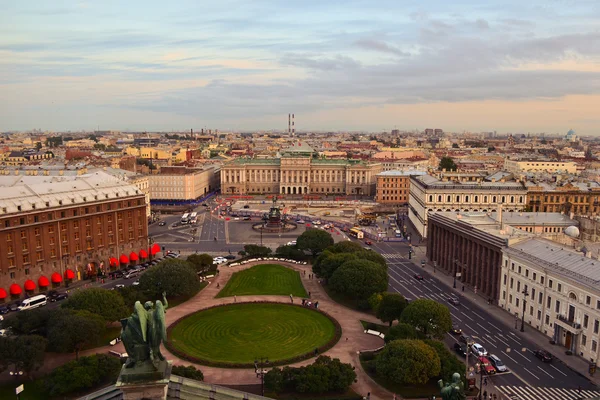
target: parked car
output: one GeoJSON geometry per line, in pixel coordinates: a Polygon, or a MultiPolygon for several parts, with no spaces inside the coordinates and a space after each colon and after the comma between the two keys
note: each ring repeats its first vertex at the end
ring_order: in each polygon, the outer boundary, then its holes
{"type": "Polygon", "coordinates": [[[414,278],[420,281],[422,281],[424,279],[422,275],[418,274],[416,274],[415,273],[414,278]]]}
{"type": "Polygon", "coordinates": [[[135,281],[132,283],[132,286],[138,286],[140,283],[139,279],[135,281]]]}
{"type": "Polygon", "coordinates": [[[243,206],[244,209],[249,209],[250,207],[250,206],[246,204],[246,205],[243,206]]]}
{"type": "Polygon", "coordinates": [[[52,298],[56,297],[59,293],[57,290],[51,290],[47,292],[46,295],[48,298],[49,299],[52,301],[52,298]]]}
{"type": "Polygon", "coordinates": [[[245,221],[247,221],[251,220],[251,217],[249,216],[244,216],[242,219],[245,221]]]}
{"type": "Polygon", "coordinates": [[[118,284],[114,286],[116,287],[114,288],[118,289],[125,288],[125,285],[123,284],[118,284]]]}
{"type": "Polygon", "coordinates": [[[467,344],[472,342],[473,340],[471,336],[465,334],[461,334],[459,338],[459,341],[467,344]]]}
{"type": "Polygon", "coordinates": [[[306,222],[304,221],[305,220],[300,219],[296,220],[296,223],[300,224],[304,224],[306,222]]]}
{"type": "Polygon", "coordinates": [[[460,335],[462,333],[462,329],[458,327],[453,325],[450,330],[450,333],[456,335],[460,335]]]}
{"type": "Polygon", "coordinates": [[[9,305],[0,305],[0,314],[8,314],[10,311],[9,307],[7,306],[9,305]]]}
{"type": "Polygon", "coordinates": [[[506,366],[503,363],[496,355],[492,354],[488,358],[491,364],[493,365],[497,372],[507,372],[508,370],[506,366]]]}
{"type": "Polygon", "coordinates": [[[490,375],[495,374],[496,370],[487,357],[482,356],[478,358],[480,366],[484,372],[488,375],[490,375]]]}
{"type": "Polygon", "coordinates": [[[55,296],[51,298],[50,299],[51,302],[55,302],[63,300],[68,298],[68,294],[64,293],[60,293],[55,296]]]}
{"type": "Polygon", "coordinates": [[[455,343],[453,347],[455,352],[459,355],[463,357],[466,357],[466,346],[462,345],[459,343],[455,343]]]}
{"type": "Polygon", "coordinates": [[[19,302],[14,302],[14,303],[10,303],[8,306],[9,310],[12,312],[18,311],[19,302]]]}
{"type": "Polygon", "coordinates": [[[488,355],[488,353],[486,349],[481,345],[478,343],[474,343],[471,347],[471,352],[477,356],[479,357],[483,357],[488,355]]]}
{"type": "Polygon", "coordinates": [[[167,224],[163,221],[162,221],[157,225],[161,226],[165,226],[167,224]]]}
{"type": "Polygon", "coordinates": [[[534,355],[541,360],[548,363],[552,361],[554,357],[548,352],[544,350],[539,349],[534,351],[534,355]]]}
{"type": "Polygon", "coordinates": [[[290,246],[296,246],[297,242],[295,240],[293,241],[286,242],[288,243],[285,245],[290,246]]]}
{"type": "Polygon", "coordinates": [[[448,302],[456,306],[459,306],[460,304],[460,303],[459,299],[455,296],[452,295],[448,297],[448,302]]]}
{"type": "Polygon", "coordinates": [[[236,256],[232,254],[228,254],[230,255],[226,255],[224,258],[228,260],[232,260],[236,259],[236,256]]]}
{"type": "Polygon", "coordinates": [[[372,246],[372,241],[368,240],[365,240],[365,244],[370,246],[371,244],[372,246]]]}

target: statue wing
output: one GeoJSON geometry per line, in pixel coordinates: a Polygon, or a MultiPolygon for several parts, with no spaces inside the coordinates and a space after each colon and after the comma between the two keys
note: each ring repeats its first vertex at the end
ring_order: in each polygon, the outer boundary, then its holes
{"type": "Polygon", "coordinates": [[[135,306],[134,304],[135,313],[137,314],[140,324],[141,331],[144,342],[147,342],[147,313],[144,307],[141,303],[140,301],[136,301],[135,306]]]}
{"type": "Polygon", "coordinates": [[[166,313],[165,308],[160,300],[157,300],[155,304],[154,316],[155,322],[155,327],[157,330],[158,337],[164,342],[167,340],[166,327],[166,319],[165,315],[166,313]]]}

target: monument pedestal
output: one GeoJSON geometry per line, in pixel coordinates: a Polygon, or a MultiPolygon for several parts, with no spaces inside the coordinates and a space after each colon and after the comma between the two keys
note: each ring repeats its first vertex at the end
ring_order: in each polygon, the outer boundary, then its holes
{"type": "Polygon", "coordinates": [[[150,400],[162,400],[166,399],[172,366],[172,362],[164,361],[160,361],[155,368],[150,362],[146,362],[139,366],[135,366],[131,368],[126,368],[124,364],[115,387],[122,391],[124,400],[137,400],[141,399],[150,400]]]}

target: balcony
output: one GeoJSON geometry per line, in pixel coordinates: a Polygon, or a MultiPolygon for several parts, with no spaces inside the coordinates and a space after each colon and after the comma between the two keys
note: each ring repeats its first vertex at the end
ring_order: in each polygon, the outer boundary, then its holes
{"type": "Polygon", "coordinates": [[[578,334],[582,332],[582,329],[581,324],[569,320],[566,316],[558,314],[556,317],[555,324],[557,324],[561,327],[574,334],[578,334]]]}

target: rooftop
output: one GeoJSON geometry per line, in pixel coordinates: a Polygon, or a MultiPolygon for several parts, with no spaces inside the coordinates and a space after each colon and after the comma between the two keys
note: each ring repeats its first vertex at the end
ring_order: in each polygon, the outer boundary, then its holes
{"type": "Polygon", "coordinates": [[[390,171],[385,171],[378,174],[376,175],[379,176],[387,177],[402,176],[425,175],[428,173],[426,171],[416,170],[388,170],[390,171]]]}
{"type": "Polygon", "coordinates": [[[520,213],[512,212],[503,212],[503,216],[502,218],[504,223],[510,225],[525,225],[529,224],[536,225],[564,225],[565,227],[572,226],[577,226],[580,224],[568,216],[560,213],[540,212],[524,212],[520,213]]]}

